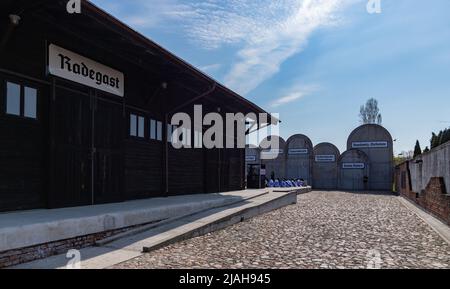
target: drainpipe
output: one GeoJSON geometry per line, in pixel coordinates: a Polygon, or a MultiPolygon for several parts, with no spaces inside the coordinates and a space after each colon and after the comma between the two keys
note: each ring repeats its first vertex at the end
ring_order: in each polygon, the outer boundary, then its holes
{"type": "MultiPolygon", "coordinates": [[[[169,123],[169,117],[173,114],[177,112],[181,109],[188,105],[205,97],[209,95],[215,91],[218,84],[214,82],[210,88],[205,92],[186,102],[176,107],[170,111],[165,114],[164,123],[165,131],[165,135],[167,136],[167,131],[168,131],[167,126],[169,123]]],[[[168,136],[164,139],[165,144],[164,149],[164,156],[165,160],[164,164],[165,178],[165,195],[168,196],[169,192],[169,149],[168,136]]]]}

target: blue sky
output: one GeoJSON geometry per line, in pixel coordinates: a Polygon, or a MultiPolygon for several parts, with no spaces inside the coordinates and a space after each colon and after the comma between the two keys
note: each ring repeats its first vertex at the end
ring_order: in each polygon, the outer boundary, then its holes
{"type": "Polygon", "coordinates": [[[335,143],[343,152],[348,134],[359,125],[359,107],[372,97],[378,99],[383,119],[383,124],[397,140],[394,149],[397,154],[404,150],[412,150],[416,139],[420,140],[423,148],[428,145],[431,133],[450,126],[450,0],[381,0],[382,14],[368,14],[366,8],[367,0],[129,0],[93,0],[97,5],[164,47],[202,70],[217,80],[269,111],[279,113],[282,120],[281,135],[287,137],[296,133],[303,133],[309,136],[315,144],[326,141],[335,143]]]}

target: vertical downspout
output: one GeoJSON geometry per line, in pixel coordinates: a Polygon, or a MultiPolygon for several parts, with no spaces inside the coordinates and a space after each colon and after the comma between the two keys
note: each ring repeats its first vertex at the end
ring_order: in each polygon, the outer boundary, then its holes
{"type": "Polygon", "coordinates": [[[97,103],[97,93],[94,89],[94,92],[91,88],[89,91],[91,106],[91,153],[90,151],[91,157],[91,205],[95,205],[95,163],[96,154],[95,139],[95,114],[97,103]]]}
{"type": "Polygon", "coordinates": [[[164,119],[164,121],[165,133],[162,134],[166,136],[164,139],[164,149],[163,153],[164,161],[164,178],[165,196],[167,197],[169,193],[169,183],[168,179],[169,175],[168,152],[169,149],[168,144],[169,144],[168,139],[169,138],[168,133],[168,127],[169,123],[168,119],[168,115],[166,112],[164,119]]]}
{"type": "Polygon", "coordinates": [[[56,155],[56,143],[55,139],[56,131],[55,125],[56,119],[55,115],[56,113],[56,81],[54,77],[51,77],[51,90],[49,99],[48,104],[49,102],[49,116],[48,120],[49,128],[48,126],[49,132],[49,149],[50,147],[49,156],[49,184],[47,196],[47,208],[51,209],[55,206],[56,184],[55,166],[56,158],[55,153],[56,155]]]}

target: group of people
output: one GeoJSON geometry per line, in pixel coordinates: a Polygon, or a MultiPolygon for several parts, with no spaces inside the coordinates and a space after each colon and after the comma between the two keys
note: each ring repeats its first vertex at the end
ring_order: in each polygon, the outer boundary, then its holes
{"type": "Polygon", "coordinates": [[[293,180],[285,179],[269,179],[271,180],[266,179],[266,187],[272,188],[283,187],[304,187],[306,184],[304,180],[302,179],[293,180]]]}

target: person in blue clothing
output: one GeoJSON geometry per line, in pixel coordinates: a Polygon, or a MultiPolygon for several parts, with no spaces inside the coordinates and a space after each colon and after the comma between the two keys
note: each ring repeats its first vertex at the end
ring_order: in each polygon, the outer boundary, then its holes
{"type": "Polygon", "coordinates": [[[301,186],[304,187],[305,186],[305,182],[304,179],[300,179],[301,186]]]}
{"type": "Polygon", "coordinates": [[[280,187],[280,183],[278,179],[277,178],[274,182],[274,187],[280,187]]]}

